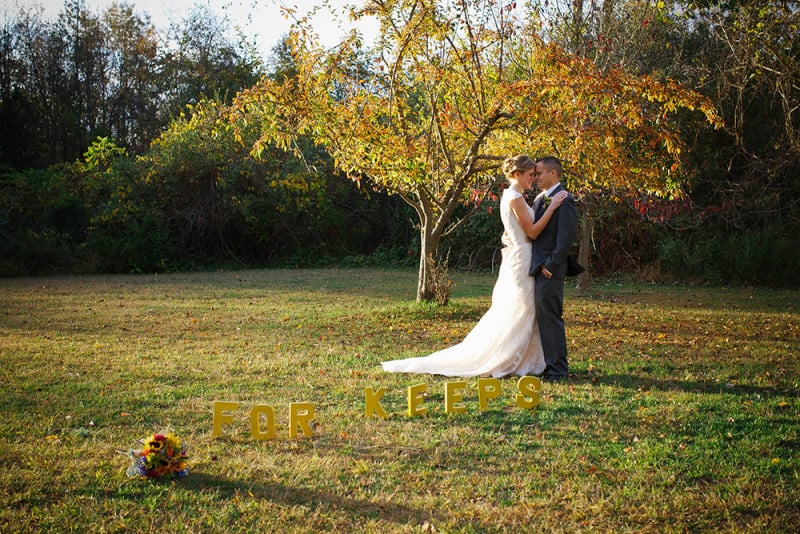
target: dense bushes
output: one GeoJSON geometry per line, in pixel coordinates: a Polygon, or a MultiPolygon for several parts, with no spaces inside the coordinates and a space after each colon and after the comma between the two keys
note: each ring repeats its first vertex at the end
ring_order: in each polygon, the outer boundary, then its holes
{"type": "Polygon", "coordinates": [[[260,160],[253,159],[235,138],[220,106],[214,102],[203,102],[190,115],[177,118],[144,156],[132,158],[107,138],[99,138],[78,162],[37,171],[6,174],[0,183],[0,276],[54,272],[147,272],[204,267],[223,264],[252,265],[319,265],[383,250],[383,260],[391,259],[384,253],[399,241],[405,247],[413,230],[399,215],[404,210],[399,199],[372,192],[370,199],[350,181],[334,172],[325,153],[308,146],[304,162],[276,150],[260,160]]]}
{"type": "Polygon", "coordinates": [[[714,283],[749,284],[767,286],[797,287],[798,245],[797,236],[791,236],[777,228],[768,227],[747,232],[730,232],[720,228],[706,228],[686,232],[682,235],[671,233],[663,234],[658,243],[659,258],[663,269],[680,279],[714,283]]]}
{"type": "Polygon", "coordinates": [[[78,257],[78,246],[85,240],[88,217],[88,213],[69,182],[64,179],[67,174],[60,169],[49,169],[2,175],[0,179],[0,275],[37,274],[73,270],[81,263],[78,257]]]}
{"type": "MultiPolygon", "coordinates": [[[[418,237],[412,223],[415,214],[397,197],[358,190],[352,182],[334,172],[322,151],[314,162],[302,162],[276,150],[262,161],[253,160],[230,135],[219,130],[217,108],[210,104],[190,117],[177,120],[145,157],[132,158],[108,139],[100,138],[88,149],[82,161],[41,170],[0,175],[0,276],[70,272],[153,272],[227,265],[304,266],[338,263],[350,265],[415,265],[418,259],[418,237]]],[[[661,279],[796,287],[798,237],[776,225],[742,230],[729,227],[721,217],[682,232],[647,222],[625,205],[607,206],[593,229],[592,271],[598,276],[642,272],[661,279]]],[[[497,198],[485,202],[471,219],[443,243],[452,269],[496,269],[502,229],[497,198]]]]}

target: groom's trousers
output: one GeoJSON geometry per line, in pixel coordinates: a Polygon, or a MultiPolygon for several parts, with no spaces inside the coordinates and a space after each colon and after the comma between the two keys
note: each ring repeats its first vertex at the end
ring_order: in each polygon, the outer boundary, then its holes
{"type": "Polygon", "coordinates": [[[554,378],[566,378],[568,374],[567,345],[563,317],[563,301],[564,279],[555,277],[547,278],[540,272],[536,275],[535,296],[536,318],[541,338],[546,366],[542,376],[554,378]]]}

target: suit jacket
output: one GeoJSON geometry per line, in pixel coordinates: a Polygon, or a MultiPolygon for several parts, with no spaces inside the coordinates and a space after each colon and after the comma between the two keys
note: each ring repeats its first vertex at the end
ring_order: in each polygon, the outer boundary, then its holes
{"type": "MultiPolygon", "coordinates": [[[[577,233],[577,212],[574,198],[570,194],[560,206],[543,230],[532,244],[532,261],[529,275],[534,276],[540,272],[544,266],[555,277],[565,279],[567,271],[567,258],[577,233]]],[[[546,209],[540,201],[534,207],[537,220],[546,209]]],[[[553,194],[564,189],[562,184],[551,193],[553,194]]]]}

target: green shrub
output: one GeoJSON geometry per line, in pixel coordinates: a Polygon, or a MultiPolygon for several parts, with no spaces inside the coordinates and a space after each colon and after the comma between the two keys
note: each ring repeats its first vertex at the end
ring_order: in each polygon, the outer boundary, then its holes
{"type": "Polygon", "coordinates": [[[780,227],[768,227],[747,232],[703,228],[681,233],[664,233],[658,243],[659,262],[662,270],[680,279],[699,279],[709,283],[748,284],[762,286],[797,287],[798,283],[796,275],[798,252],[800,248],[800,240],[780,227]]]}
{"type": "Polygon", "coordinates": [[[68,179],[63,167],[41,170],[32,170],[0,176],[0,259],[0,276],[52,273],[76,270],[81,261],[75,247],[85,238],[86,224],[89,216],[78,196],[73,183],[68,179]]]}

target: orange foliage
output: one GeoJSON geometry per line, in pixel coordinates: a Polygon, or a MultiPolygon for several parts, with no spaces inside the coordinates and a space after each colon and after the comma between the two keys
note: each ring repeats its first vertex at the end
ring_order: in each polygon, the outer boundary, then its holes
{"type": "Polygon", "coordinates": [[[265,80],[239,96],[233,106],[239,115],[259,122],[262,136],[253,148],[257,152],[270,142],[290,150],[297,135],[310,135],[330,152],[338,168],[356,180],[368,179],[376,186],[399,195],[418,211],[421,234],[420,291],[424,293],[425,257],[434,256],[441,238],[460,224],[452,214],[478,190],[486,192],[502,178],[497,171],[504,157],[518,153],[558,155],[569,172],[569,186],[578,193],[597,192],[675,197],[688,171],[684,164],[685,146],[673,119],[678,110],[699,110],[711,125],[721,124],[709,101],[683,87],[616,70],[601,72],[590,62],[541,41],[532,18],[516,17],[509,3],[461,0],[444,7],[432,0],[370,1],[353,16],[376,16],[383,31],[373,49],[365,50],[356,34],[329,51],[318,45],[305,21],[299,21],[292,39],[298,75],[290,80],[265,80]]]}

